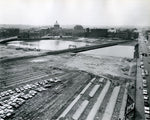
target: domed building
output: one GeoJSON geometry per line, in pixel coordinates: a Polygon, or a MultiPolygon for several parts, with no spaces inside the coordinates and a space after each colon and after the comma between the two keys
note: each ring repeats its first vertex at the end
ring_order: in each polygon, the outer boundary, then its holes
{"type": "Polygon", "coordinates": [[[52,28],[51,35],[54,36],[60,36],[62,32],[62,28],[60,26],[57,21],[56,21],[53,27],[52,28]]]}
{"type": "Polygon", "coordinates": [[[75,36],[79,36],[77,37],[81,36],[79,37],[84,36],[85,32],[85,28],[84,30],[83,26],[79,25],[75,25],[77,26],[74,26],[73,35],[75,36]]]}
{"type": "Polygon", "coordinates": [[[56,23],[54,25],[54,30],[56,30],[60,29],[60,26],[56,20],[56,23]]]}
{"type": "Polygon", "coordinates": [[[74,30],[77,30],[82,31],[84,29],[83,26],[79,25],[76,25],[74,28],[74,30]]]}

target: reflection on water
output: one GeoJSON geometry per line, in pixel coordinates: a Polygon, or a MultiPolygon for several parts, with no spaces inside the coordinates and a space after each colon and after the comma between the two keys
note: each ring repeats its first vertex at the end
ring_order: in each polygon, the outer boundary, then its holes
{"type": "Polygon", "coordinates": [[[28,42],[20,41],[16,41],[8,42],[8,45],[10,45],[22,48],[28,48],[35,49],[33,48],[44,50],[57,50],[68,49],[69,47],[72,48],[84,46],[88,45],[86,44],[88,43],[78,42],[69,41],[55,40],[41,40],[39,41],[28,42]]]}
{"type": "Polygon", "coordinates": [[[80,53],[88,54],[92,54],[93,56],[97,56],[98,57],[100,55],[113,56],[118,57],[122,57],[133,58],[134,54],[134,47],[132,46],[125,46],[118,45],[110,47],[109,47],[97,49],[83,52],[80,53]]]}

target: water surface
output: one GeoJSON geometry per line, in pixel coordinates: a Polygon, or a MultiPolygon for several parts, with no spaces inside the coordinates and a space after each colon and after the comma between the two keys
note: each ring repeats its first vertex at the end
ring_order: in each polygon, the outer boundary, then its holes
{"type": "Polygon", "coordinates": [[[89,45],[88,43],[80,42],[67,41],[59,40],[41,40],[37,41],[28,42],[22,41],[16,41],[8,42],[8,45],[11,45],[17,47],[24,48],[28,48],[35,49],[33,48],[44,50],[59,50],[71,48],[80,47],[84,46],[89,45]]]}
{"type": "Polygon", "coordinates": [[[83,52],[80,53],[87,54],[92,54],[94,56],[104,55],[109,56],[122,57],[133,58],[134,54],[134,46],[128,46],[116,45],[114,46],[103,48],[96,49],[83,52]]]}

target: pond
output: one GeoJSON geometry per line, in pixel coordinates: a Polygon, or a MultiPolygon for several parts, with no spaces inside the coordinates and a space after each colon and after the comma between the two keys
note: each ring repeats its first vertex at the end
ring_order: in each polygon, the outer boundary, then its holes
{"type": "MultiPolygon", "coordinates": [[[[71,48],[75,48],[90,45],[89,43],[79,42],[70,41],[58,40],[40,40],[38,41],[15,41],[9,42],[6,44],[13,46],[21,48],[39,49],[42,50],[50,50],[54,51],[57,50],[61,50],[71,48]]],[[[96,49],[83,52],[80,53],[87,54],[92,54],[94,56],[104,55],[109,56],[122,57],[133,58],[134,54],[134,46],[130,46],[116,45],[114,46],[103,48],[96,49]]]]}
{"type": "Polygon", "coordinates": [[[7,46],[8,45],[9,47],[9,45],[21,48],[29,48],[33,49],[48,50],[59,50],[71,48],[75,48],[84,46],[89,45],[88,43],[80,42],[69,41],[57,40],[40,40],[38,41],[30,41],[32,42],[28,41],[16,41],[8,42],[7,46]]]}
{"type": "Polygon", "coordinates": [[[97,56],[98,57],[100,55],[113,56],[118,57],[122,57],[133,58],[134,56],[134,46],[126,46],[120,45],[117,45],[113,46],[104,48],[96,49],[83,52],[80,53],[87,54],[92,54],[93,56],[97,56]]]}

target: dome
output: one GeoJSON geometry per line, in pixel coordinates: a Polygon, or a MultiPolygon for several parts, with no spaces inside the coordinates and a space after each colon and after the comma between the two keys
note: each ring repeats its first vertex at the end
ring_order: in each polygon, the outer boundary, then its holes
{"type": "Polygon", "coordinates": [[[77,25],[73,28],[76,30],[83,30],[83,26],[79,25],[77,25]]]}
{"type": "Polygon", "coordinates": [[[54,29],[59,29],[60,26],[59,25],[57,21],[56,22],[54,25],[54,29]]]}
{"type": "Polygon", "coordinates": [[[56,22],[54,25],[55,27],[55,25],[59,25],[57,21],[56,22]]]}

